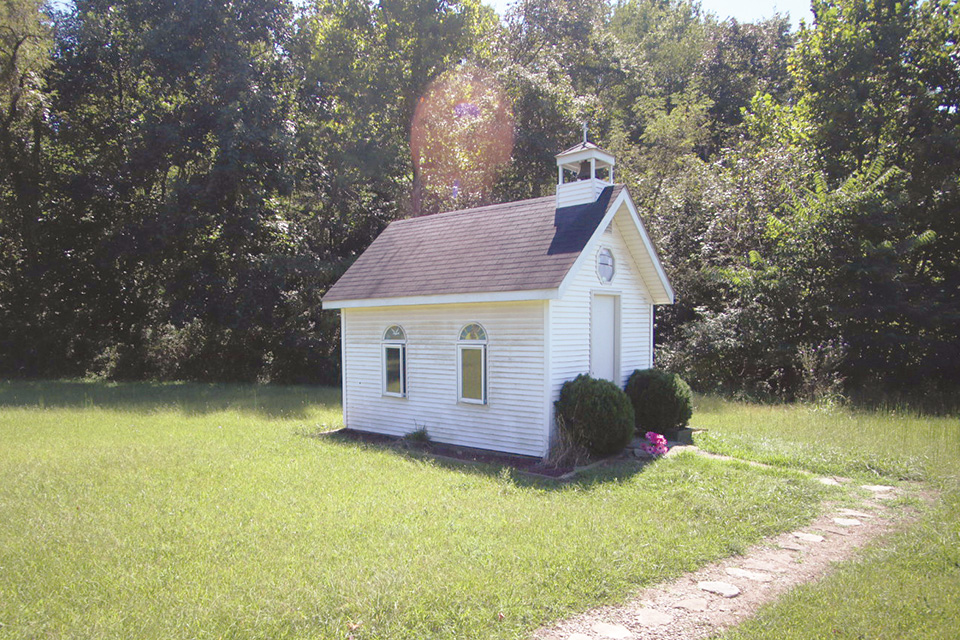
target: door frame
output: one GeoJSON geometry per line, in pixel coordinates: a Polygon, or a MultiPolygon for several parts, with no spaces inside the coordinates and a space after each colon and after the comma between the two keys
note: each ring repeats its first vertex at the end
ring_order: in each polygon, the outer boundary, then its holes
{"type": "Polygon", "coordinates": [[[588,350],[589,356],[588,368],[592,377],[596,377],[593,370],[593,327],[594,319],[593,314],[594,300],[598,295],[614,298],[614,336],[613,340],[614,348],[614,382],[619,387],[621,383],[621,301],[622,297],[620,290],[599,289],[590,291],[589,322],[588,338],[589,344],[588,350]]]}

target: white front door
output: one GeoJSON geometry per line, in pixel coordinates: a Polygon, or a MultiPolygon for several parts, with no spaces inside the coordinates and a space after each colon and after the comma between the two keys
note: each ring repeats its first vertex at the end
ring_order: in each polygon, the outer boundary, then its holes
{"type": "Polygon", "coordinates": [[[593,295],[591,309],[591,375],[595,378],[609,380],[619,385],[619,380],[616,374],[617,314],[617,296],[609,295],[593,295]]]}

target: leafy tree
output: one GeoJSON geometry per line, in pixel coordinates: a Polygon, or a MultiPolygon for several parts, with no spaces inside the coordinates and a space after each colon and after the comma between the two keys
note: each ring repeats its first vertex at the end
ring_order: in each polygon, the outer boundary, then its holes
{"type": "Polygon", "coordinates": [[[710,101],[709,125],[712,130],[712,144],[707,148],[711,155],[736,142],[740,134],[745,111],[756,94],[768,95],[780,101],[786,101],[791,95],[792,80],[787,67],[787,59],[793,42],[788,19],[780,15],[755,23],[740,23],[733,19],[708,25],[706,47],[697,69],[697,75],[702,79],[701,90],[710,101]]]}
{"type": "Polygon", "coordinates": [[[58,249],[47,257],[52,306],[65,310],[54,330],[75,336],[71,350],[78,365],[99,356],[98,368],[117,377],[157,374],[150,362],[159,347],[151,340],[188,331],[193,335],[189,351],[168,374],[187,377],[250,378],[260,370],[269,351],[267,335],[282,297],[287,274],[275,268],[284,250],[285,228],[274,202],[290,188],[282,168],[290,141],[285,122],[289,107],[282,90],[287,74],[281,48],[287,37],[289,6],[282,2],[253,0],[221,6],[171,2],[119,4],[97,0],[81,0],[59,26],[57,62],[51,81],[56,92],[51,115],[59,160],[58,199],[48,214],[50,244],[58,249]]]}
{"type": "MultiPolygon", "coordinates": [[[[44,177],[44,151],[42,140],[45,123],[47,96],[44,72],[50,63],[49,52],[52,42],[50,22],[38,0],[3,0],[0,4],[0,353],[20,354],[38,339],[35,331],[24,331],[24,317],[35,313],[41,302],[32,290],[30,279],[35,274],[30,264],[39,249],[42,188],[44,177]]],[[[11,361],[13,371],[23,369],[22,358],[11,361]]]]}

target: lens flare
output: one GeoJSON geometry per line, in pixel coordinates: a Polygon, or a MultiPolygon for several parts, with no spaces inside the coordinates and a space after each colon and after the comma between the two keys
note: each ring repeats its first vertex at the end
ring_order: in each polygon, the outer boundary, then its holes
{"type": "Polygon", "coordinates": [[[411,151],[415,172],[414,215],[447,209],[473,206],[489,203],[499,167],[510,161],[514,139],[514,120],[508,99],[490,73],[471,65],[464,65],[445,73],[431,84],[417,104],[411,130],[411,151]]]}

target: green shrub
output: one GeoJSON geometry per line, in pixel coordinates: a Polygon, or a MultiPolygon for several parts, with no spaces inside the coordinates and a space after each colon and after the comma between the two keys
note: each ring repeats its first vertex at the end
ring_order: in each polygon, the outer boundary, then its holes
{"type": "Polygon", "coordinates": [[[653,369],[635,370],[628,380],[626,387],[626,393],[634,410],[636,432],[640,434],[651,431],[661,434],[686,427],[692,415],[692,400],[690,387],[679,375],[653,369]]]}
{"type": "Polygon", "coordinates": [[[583,448],[596,455],[610,455],[620,452],[632,439],[634,420],[633,409],[627,396],[611,381],[594,379],[587,375],[580,374],[576,379],[564,383],[558,400],[555,404],[558,426],[572,443],[583,448]]]}
{"type": "Polygon", "coordinates": [[[426,426],[417,425],[415,430],[408,433],[404,436],[404,439],[410,442],[422,444],[427,444],[431,442],[431,439],[427,431],[426,426]]]}

